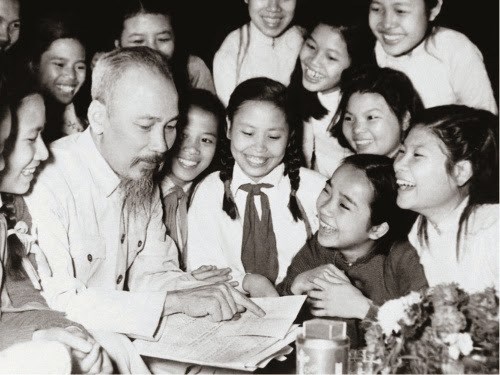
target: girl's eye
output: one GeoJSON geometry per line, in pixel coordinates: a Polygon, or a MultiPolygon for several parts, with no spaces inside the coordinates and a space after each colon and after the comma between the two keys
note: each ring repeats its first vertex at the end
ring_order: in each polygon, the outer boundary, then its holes
{"type": "Polygon", "coordinates": [[[162,43],[165,43],[170,41],[172,39],[168,38],[159,38],[158,41],[162,43]]]}
{"type": "Polygon", "coordinates": [[[129,43],[136,45],[140,45],[144,44],[144,40],[133,40],[129,43]]]}
{"type": "Polygon", "coordinates": [[[64,63],[60,62],[54,62],[53,64],[56,66],[60,68],[63,68],[64,67],[64,63]]]}
{"type": "Polygon", "coordinates": [[[167,124],[165,128],[167,132],[168,131],[172,131],[176,130],[176,123],[171,123],[167,124]]]}
{"type": "Polygon", "coordinates": [[[398,150],[398,154],[403,155],[405,154],[405,150],[401,148],[398,150]]]}
{"type": "Polygon", "coordinates": [[[366,118],[370,121],[373,120],[380,118],[378,116],[374,115],[370,115],[366,118]]]}
{"type": "Polygon", "coordinates": [[[209,144],[213,144],[215,142],[211,139],[207,138],[202,138],[202,142],[205,143],[209,144]]]}
{"type": "Polygon", "coordinates": [[[328,60],[331,61],[338,61],[338,59],[337,58],[332,56],[328,56],[328,60]]]}
{"type": "Polygon", "coordinates": [[[313,50],[315,49],[315,45],[314,44],[310,42],[306,42],[305,44],[308,48],[313,50]]]}
{"type": "Polygon", "coordinates": [[[340,203],[340,207],[346,210],[350,210],[344,203],[340,203]]]}
{"type": "Polygon", "coordinates": [[[396,13],[400,14],[404,14],[409,13],[405,10],[401,9],[396,9],[396,11],[395,9],[396,13]]]}
{"type": "Polygon", "coordinates": [[[351,116],[347,115],[344,116],[344,121],[347,122],[351,122],[353,120],[351,116]]]}
{"type": "Polygon", "coordinates": [[[11,31],[16,30],[20,28],[20,22],[16,22],[12,24],[9,27],[11,31]]]}
{"type": "Polygon", "coordinates": [[[414,151],[414,155],[413,153],[414,157],[421,157],[425,156],[419,153],[415,152],[414,151]]]}
{"type": "Polygon", "coordinates": [[[86,65],[82,64],[81,65],[77,65],[76,68],[76,69],[81,70],[86,70],[86,65]]]}
{"type": "Polygon", "coordinates": [[[270,139],[274,140],[278,140],[282,137],[280,136],[269,136],[270,139]]]}
{"type": "Polygon", "coordinates": [[[372,12],[376,12],[380,11],[380,6],[378,5],[371,5],[370,7],[370,11],[372,12]]]}
{"type": "Polygon", "coordinates": [[[252,136],[253,134],[253,133],[245,131],[242,131],[243,134],[247,136],[252,136]]]}

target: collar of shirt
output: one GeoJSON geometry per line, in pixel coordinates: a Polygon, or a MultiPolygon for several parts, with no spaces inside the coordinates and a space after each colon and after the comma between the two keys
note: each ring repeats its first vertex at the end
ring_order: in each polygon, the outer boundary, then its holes
{"type": "Polygon", "coordinates": [[[86,155],[85,159],[89,170],[94,179],[95,183],[99,186],[100,190],[108,197],[116,190],[120,183],[120,179],[116,173],[112,169],[98,150],[91,134],[91,127],[89,126],[80,136],[77,141],[77,146],[82,154],[86,155]]]}
{"type": "MultiPolygon", "coordinates": [[[[167,175],[168,176],[165,176],[161,182],[161,189],[163,197],[164,197],[169,194],[171,190],[175,185],[175,184],[171,178],[167,175]]],[[[190,183],[185,184],[182,188],[187,195],[192,185],[192,182],[188,182],[190,183]]]]}
{"type": "Polygon", "coordinates": [[[261,32],[253,22],[250,22],[250,31],[249,29],[250,37],[250,41],[254,43],[254,41],[260,45],[276,46],[276,45],[280,39],[279,37],[277,38],[268,37],[261,32]]]}
{"type": "Polygon", "coordinates": [[[326,94],[319,92],[318,93],[318,98],[321,104],[327,109],[331,112],[336,111],[337,108],[341,97],[340,90],[338,89],[326,94]]]}
{"type": "Polygon", "coordinates": [[[233,176],[231,184],[231,189],[233,196],[237,197],[236,196],[239,191],[240,186],[248,183],[252,184],[263,183],[267,183],[272,185],[276,187],[279,185],[284,176],[284,163],[281,163],[276,167],[268,174],[261,179],[257,182],[253,181],[251,178],[246,175],[236,162],[233,171],[233,176]]]}

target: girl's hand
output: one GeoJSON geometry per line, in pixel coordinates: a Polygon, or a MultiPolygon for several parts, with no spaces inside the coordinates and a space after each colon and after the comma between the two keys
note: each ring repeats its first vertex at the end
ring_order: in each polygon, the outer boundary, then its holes
{"type": "Polygon", "coordinates": [[[113,369],[109,356],[91,336],[85,333],[77,327],[73,326],[65,328],[53,328],[35,331],[33,335],[33,340],[42,339],[52,341],[57,341],[67,346],[70,350],[73,364],[73,368],[72,372],[77,373],[112,373],[113,369]]]}
{"type": "Polygon", "coordinates": [[[215,265],[204,265],[191,272],[191,274],[196,280],[203,281],[210,283],[227,282],[232,279],[231,272],[231,268],[222,268],[218,269],[215,265]]]}
{"type": "Polygon", "coordinates": [[[345,273],[336,267],[332,264],[326,264],[302,273],[297,276],[293,282],[291,288],[291,292],[296,295],[306,293],[316,288],[316,285],[311,281],[314,279],[320,277],[332,282],[336,282],[333,280],[337,280],[337,282],[350,282],[345,273]]]}
{"type": "Polygon", "coordinates": [[[251,297],[279,297],[279,295],[271,281],[265,277],[259,274],[248,274],[244,277],[242,285],[243,289],[249,293],[251,297]]]}
{"type": "Polygon", "coordinates": [[[349,283],[341,283],[331,282],[321,278],[316,278],[311,281],[315,285],[315,289],[308,292],[309,301],[312,307],[310,312],[317,317],[322,317],[326,316],[330,317],[353,318],[363,319],[367,314],[372,302],[367,298],[355,287],[349,283]]]}

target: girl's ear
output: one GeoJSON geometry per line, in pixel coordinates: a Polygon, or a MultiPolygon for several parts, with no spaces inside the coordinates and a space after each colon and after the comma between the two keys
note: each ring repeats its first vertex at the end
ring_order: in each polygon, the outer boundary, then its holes
{"type": "Polygon", "coordinates": [[[120,43],[118,39],[115,39],[114,44],[115,48],[117,49],[121,48],[121,47],[120,43]]]}
{"type": "Polygon", "coordinates": [[[439,14],[441,10],[443,4],[443,0],[438,0],[436,6],[430,10],[429,19],[430,22],[434,21],[435,19],[439,14]]]}
{"type": "Polygon", "coordinates": [[[407,111],[404,116],[402,124],[402,130],[404,131],[408,130],[409,126],[410,126],[411,116],[409,112],[407,111]]]}
{"type": "Polygon", "coordinates": [[[376,240],[384,236],[389,230],[389,226],[387,222],[385,222],[381,224],[376,226],[372,226],[369,231],[368,234],[370,239],[375,240],[376,240]]]}
{"type": "Polygon", "coordinates": [[[453,176],[459,187],[461,187],[465,185],[471,178],[473,174],[472,165],[472,163],[468,160],[463,160],[456,163],[453,168],[453,176]]]}
{"type": "Polygon", "coordinates": [[[230,136],[231,130],[231,124],[232,126],[231,122],[228,117],[226,117],[226,121],[227,125],[226,135],[227,139],[231,140],[231,134],[230,136]]]}
{"type": "Polygon", "coordinates": [[[88,117],[89,123],[93,131],[97,134],[102,134],[104,130],[105,124],[107,120],[107,114],[106,107],[102,103],[97,100],[93,100],[90,105],[88,111],[88,117]]]}

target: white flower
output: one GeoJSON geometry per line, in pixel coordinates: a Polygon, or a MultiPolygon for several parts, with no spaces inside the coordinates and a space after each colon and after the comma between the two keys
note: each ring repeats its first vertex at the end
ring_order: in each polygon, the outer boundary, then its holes
{"type": "Polygon", "coordinates": [[[392,334],[392,332],[398,333],[401,328],[398,322],[401,320],[408,324],[413,324],[409,319],[406,312],[409,307],[417,303],[421,303],[421,295],[416,292],[412,292],[408,295],[398,299],[390,300],[383,304],[379,309],[377,317],[378,322],[384,334],[388,336],[392,334]]]}
{"type": "Polygon", "coordinates": [[[444,337],[443,341],[449,345],[449,355],[452,359],[457,360],[461,354],[465,355],[469,355],[473,348],[473,343],[470,334],[466,333],[452,333],[454,334],[449,334],[444,337]]]}

